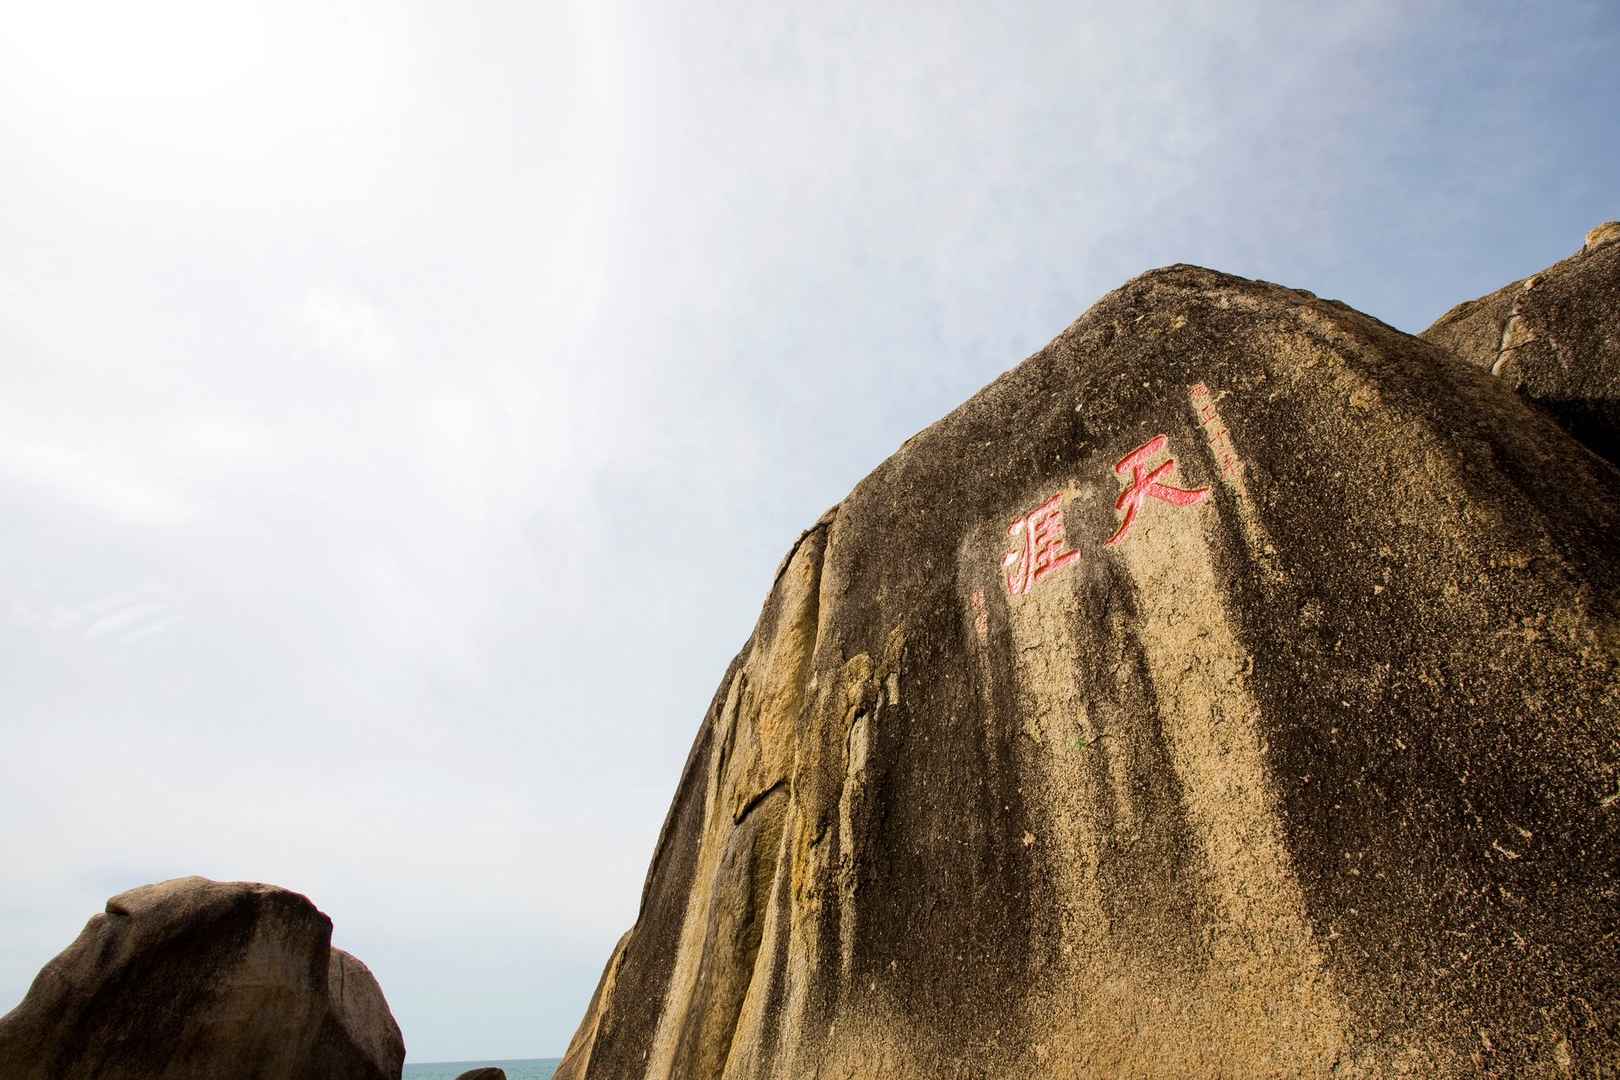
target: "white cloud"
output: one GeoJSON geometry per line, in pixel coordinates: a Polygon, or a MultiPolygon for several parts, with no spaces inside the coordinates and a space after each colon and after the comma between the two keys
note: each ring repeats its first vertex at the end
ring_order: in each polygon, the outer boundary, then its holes
{"type": "Polygon", "coordinates": [[[374,306],[361,301],[312,290],[305,296],[300,315],[315,345],[325,354],[338,363],[356,367],[378,378],[385,378],[396,373],[400,357],[396,338],[381,312],[374,306]]]}
{"type": "Polygon", "coordinates": [[[0,444],[0,472],[51,497],[63,499],[107,516],[143,527],[174,527],[185,524],[195,516],[195,509],[178,493],[164,490],[160,478],[143,474],[139,468],[100,455],[42,442],[0,444]]]}

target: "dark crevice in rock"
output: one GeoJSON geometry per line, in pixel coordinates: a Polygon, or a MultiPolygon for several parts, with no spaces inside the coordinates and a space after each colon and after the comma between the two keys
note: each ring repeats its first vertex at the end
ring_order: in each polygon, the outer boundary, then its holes
{"type": "Polygon", "coordinates": [[[733,825],[741,825],[757,807],[775,794],[785,789],[787,785],[786,778],[775,781],[767,788],[754,796],[743,805],[734,816],[733,825]]]}
{"type": "Polygon", "coordinates": [[[825,512],[815,524],[801,532],[777,566],[772,579],[772,590],[777,585],[802,544],[815,533],[828,531],[836,518],[842,504],[836,504],[825,512]]]}
{"type": "Polygon", "coordinates": [[[676,1076],[718,1077],[729,1055],[741,1010],[753,978],[764,927],[764,916],[779,849],[786,798],[783,785],[778,784],[760,803],[762,809],[731,831],[714,880],[700,966],[692,998],[687,1005],[671,1073],[676,1076]]]}
{"type": "Polygon", "coordinates": [[[700,806],[707,790],[707,758],[714,725],[718,719],[733,678],[737,676],[751,648],[751,637],[731,663],[697,732],[676,786],[676,795],[661,827],[644,885],[638,915],[638,923],[648,904],[649,894],[669,846],[683,801],[682,796],[692,783],[695,776],[703,776],[702,790],[698,797],[700,806]]]}
{"type": "Polygon", "coordinates": [[[1543,398],[1538,400],[1526,397],[1525,402],[1565,430],[1586,449],[1601,459],[1612,469],[1620,469],[1620,396],[1606,398],[1543,398]]]}

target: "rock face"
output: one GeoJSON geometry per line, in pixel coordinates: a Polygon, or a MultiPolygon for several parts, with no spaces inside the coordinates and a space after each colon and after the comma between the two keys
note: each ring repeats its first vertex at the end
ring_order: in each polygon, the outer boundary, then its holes
{"type": "Polygon", "coordinates": [[[0,1020],[0,1074],[8,1080],[210,1080],[224,1076],[260,1080],[400,1080],[404,1056],[403,1041],[376,980],[361,961],[330,946],[331,922],[306,897],[274,886],[190,877],[134,889],[113,897],[70,946],[41,970],[22,1003],[0,1020]]]}
{"type": "Polygon", "coordinates": [[[1138,278],[1108,296],[1040,352],[907,443],[801,537],[781,567],[756,627],[703,717],[651,863],[636,924],[615,947],[558,1080],[1154,1076],[1569,1076],[1620,1063],[1620,990],[1613,967],[1620,914],[1620,475],[1481,370],[1333,301],[1179,265],[1138,278]]]}
{"type": "Polygon", "coordinates": [[[1583,245],[1583,253],[1589,253],[1609,244],[1620,242],[1620,221],[1609,221],[1595,227],[1588,232],[1583,245]]]}
{"type": "Polygon", "coordinates": [[[1613,464],[1620,466],[1620,222],[1609,222],[1590,231],[1580,252],[1531,277],[1513,283],[1485,297],[1456,306],[1421,335],[1449,349],[1466,360],[1489,371],[1563,426],[1570,434],[1613,464]]]}

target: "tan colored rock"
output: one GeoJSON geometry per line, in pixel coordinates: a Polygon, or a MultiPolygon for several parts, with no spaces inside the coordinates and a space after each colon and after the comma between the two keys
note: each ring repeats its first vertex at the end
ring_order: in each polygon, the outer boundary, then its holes
{"type": "Polygon", "coordinates": [[[1609,221],[1593,228],[1586,236],[1582,252],[1589,253],[1603,246],[1620,240],[1620,221],[1609,221]]]}
{"type": "Polygon", "coordinates": [[[1141,276],[1108,296],[1048,346],[903,446],[797,542],[700,726],[652,860],[637,921],[616,948],[557,1079],[939,1078],[1586,1075],[1620,1060],[1612,934],[1620,919],[1620,748],[1620,476],[1477,367],[1332,301],[1180,265],[1141,276]]]}
{"type": "Polygon", "coordinates": [[[314,1074],[325,1077],[398,1077],[402,1073],[404,1046],[400,1030],[392,1015],[381,987],[368,967],[351,954],[334,947],[329,952],[327,991],[329,1008],[312,1056],[317,1066],[314,1074]]]}
{"type": "Polygon", "coordinates": [[[1454,307],[1421,335],[1475,365],[1487,369],[1594,452],[1620,467],[1620,243],[1620,223],[1610,222],[1591,230],[1581,253],[1489,295],[1454,307]]]}
{"type": "Polygon", "coordinates": [[[113,897],[70,946],[43,968],[20,1005],[0,1019],[0,1057],[7,1080],[200,1080],[234,1075],[269,1080],[399,1080],[405,1055],[402,1039],[374,977],[356,958],[330,947],[331,921],[301,895],[274,886],[188,877],[134,889],[113,897]]]}

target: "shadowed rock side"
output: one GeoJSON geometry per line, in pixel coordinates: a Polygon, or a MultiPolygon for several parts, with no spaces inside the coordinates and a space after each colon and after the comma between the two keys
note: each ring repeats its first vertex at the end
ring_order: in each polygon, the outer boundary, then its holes
{"type": "Polygon", "coordinates": [[[1592,451],[1620,467],[1620,222],[1609,222],[1590,231],[1580,253],[1485,297],[1456,306],[1421,335],[1449,349],[1466,360],[1489,371],[1549,415],[1592,451]]]}
{"type": "Polygon", "coordinates": [[[616,948],[558,1080],[1168,1076],[1566,1076],[1620,1064],[1620,994],[1615,971],[1620,764],[1616,755],[1620,476],[1488,376],[1436,347],[1310,294],[1179,265],[1140,277],[1106,297],[1051,344],[903,446],[798,541],[701,725],[653,859],[637,923],[616,948]]]}
{"type": "Polygon", "coordinates": [[[191,876],[132,890],[109,899],[105,913],[92,917],[77,939],[39,973],[22,1003],[0,1020],[0,1074],[7,1080],[209,1080],[400,1080],[404,1056],[402,1037],[375,979],[359,959],[329,946],[332,922],[303,896],[271,885],[215,882],[191,876]]]}

